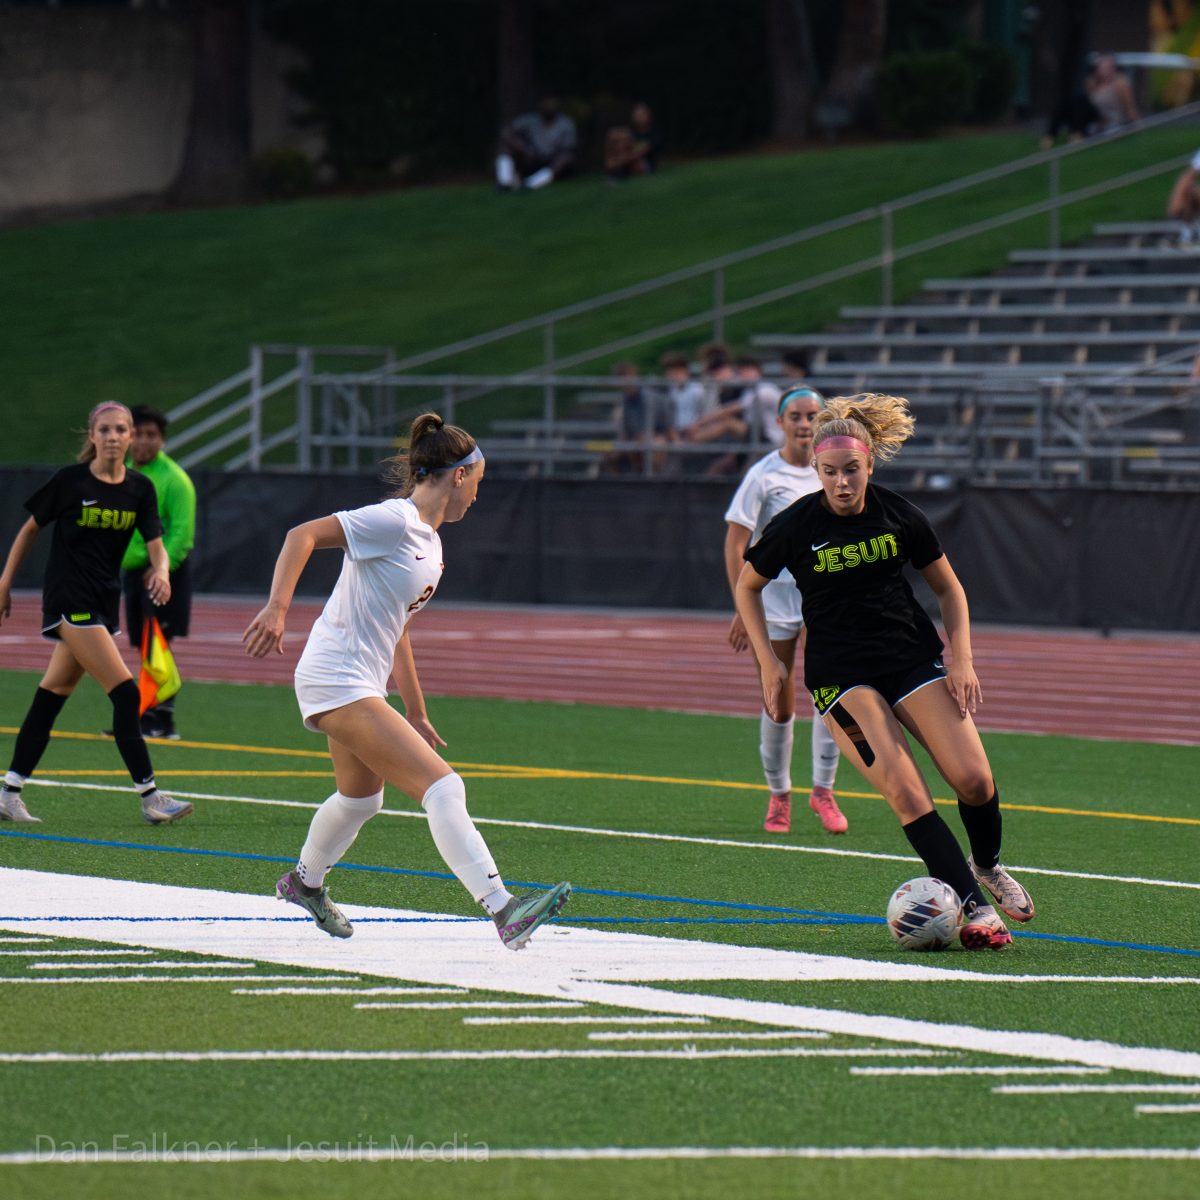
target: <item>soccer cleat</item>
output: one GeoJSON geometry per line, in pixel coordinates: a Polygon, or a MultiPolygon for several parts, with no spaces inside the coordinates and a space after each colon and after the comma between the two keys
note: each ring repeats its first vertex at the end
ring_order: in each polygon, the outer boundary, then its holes
{"type": "Polygon", "coordinates": [[[194,806],[189,802],[176,800],[155,789],[142,797],[142,813],[144,821],[154,825],[179,821],[194,812],[194,806]]]}
{"type": "Polygon", "coordinates": [[[26,823],[41,823],[41,818],[37,817],[30,813],[25,805],[20,791],[3,787],[0,791],[0,820],[7,820],[26,823]]]}
{"type": "Polygon", "coordinates": [[[327,889],[323,887],[315,890],[306,889],[293,870],[281,877],[276,884],[276,894],[279,899],[298,905],[310,913],[316,925],[329,935],[340,938],[349,938],[353,932],[352,924],[330,899],[327,889]]]}
{"type": "Polygon", "coordinates": [[[1012,943],[1012,937],[998,914],[992,906],[975,905],[965,917],[959,931],[960,942],[965,950],[999,949],[1012,943]]]}
{"type": "Polygon", "coordinates": [[[848,821],[838,806],[832,792],[828,789],[814,787],[809,800],[810,809],[818,816],[825,831],[832,834],[846,833],[848,827],[848,821]]]}
{"type": "Polygon", "coordinates": [[[140,718],[141,730],[144,738],[152,738],[168,740],[179,740],[180,736],[176,730],[172,713],[153,709],[148,711],[140,718]]]}
{"type": "Polygon", "coordinates": [[[764,830],[775,833],[790,833],[791,813],[791,800],[790,793],[771,793],[769,797],[768,809],[763,826],[764,830]]]}
{"type": "Polygon", "coordinates": [[[540,925],[556,916],[568,900],[571,890],[570,882],[562,882],[547,891],[514,898],[498,913],[493,916],[501,940],[506,947],[512,950],[519,950],[523,948],[533,933],[540,925]]]}
{"type": "Polygon", "coordinates": [[[1027,890],[1001,865],[985,870],[977,866],[971,857],[967,860],[976,881],[991,894],[1000,910],[1008,917],[1019,922],[1031,921],[1035,914],[1035,907],[1027,890]]]}

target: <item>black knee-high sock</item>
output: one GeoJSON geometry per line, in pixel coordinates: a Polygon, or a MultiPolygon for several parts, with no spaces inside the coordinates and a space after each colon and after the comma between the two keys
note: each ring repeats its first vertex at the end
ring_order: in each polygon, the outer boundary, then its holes
{"type": "Polygon", "coordinates": [[[127,679],[108,693],[113,706],[113,732],[117,748],[139,792],[143,792],[154,785],[153,770],[144,738],[141,731],[139,716],[139,694],[137,686],[132,679],[127,679]]]}
{"type": "Polygon", "coordinates": [[[960,799],[958,803],[959,813],[970,843],[972,857],[977,867],[985,870],[996,866],[1000,860],[1002,835],[1002,821],[998,793],[996,788],[990,800],[982,805],[967,805],[960,799]]]}
{"type": "Polygon", "coordinates": [[[59,695],[39,686],[18,733],[9,770],[23,776],[29,776],[34,772],[48,744],[52,728],[68,697],[59,695]]]}
{"type": "Polygon", "coordinates": [[[930,875],[950,885],[955,890],[966,909],[971,903],[982,904],[984,900],[953,833],[936,811],[930,811],[902,828],[913,848],[925,864],[930,875]]]}

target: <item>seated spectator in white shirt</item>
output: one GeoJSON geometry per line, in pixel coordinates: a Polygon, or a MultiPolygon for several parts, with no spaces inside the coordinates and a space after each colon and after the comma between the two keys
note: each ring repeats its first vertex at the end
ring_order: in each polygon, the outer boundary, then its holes
{"type": "Polygon", "coordinates": [[[747,354],[739,357],[735,364],[737,376],[744,386],[740,399],[743,415],[749,427],[750,442],[775,448],[783,445],[784,433],[777,419],[779,398],[782,394],[780,388],[764,378],[761,362],[757,357],[747,354]]]}
{"type": "Polygon", "coordinates": [[[575,122],[561,110],[559,99],[545,96],[539,103],[537,110],[520,115],[502,130],[496,162],[496,182],[500,190],[537,189],[570,175],[575,170],[578,139],[575,122]]]}

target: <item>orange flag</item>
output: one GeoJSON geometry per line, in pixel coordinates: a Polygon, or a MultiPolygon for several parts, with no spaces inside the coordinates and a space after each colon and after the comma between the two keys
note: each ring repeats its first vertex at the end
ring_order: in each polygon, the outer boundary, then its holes
{"type": "Polygon", "coordinates": [[[174,696],[181,689],[181,679],[172,653],[156,617],[152,616],[143,623],[141,647],[141,665],[138,682],[140,697],[140,714],[174,696]]]}

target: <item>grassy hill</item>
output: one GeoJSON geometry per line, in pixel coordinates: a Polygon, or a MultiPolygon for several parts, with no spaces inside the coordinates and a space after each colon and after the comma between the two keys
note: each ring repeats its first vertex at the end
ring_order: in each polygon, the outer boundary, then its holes
{"type": "MultiPolygon", "coordinates": [[[[668,165],[659,176],[615,187],[590,177],[530,194],[498,195],[488,186],[459,186],[228,209],[131,215],[0,232],[0,363],[0,409],[9,419],[0,462],[54,462],[71,455],[87,408],[102,396],[171,406],[245,366],[250,342],[381,343],[407,355],[722,254],[1030,153],[1033,139],[1017,134],[977,135],[668,165]]],[[[896,219],[901,245],[1047,192],[1045,166],[896,219]]],[[[731,294],[742,294],[878,251],[879,227],[871,225],[802,248],[772,264],[755,263],[730,274],[731,294]]],[[[1099,148],[1063,163],[1064,191],[1194,147],[1193,132],[1173,129],[1099,148]]],[[[967,273],[997,266],[1007,245],[1045,243],[1046,220],[1039,217],[1006,234],[960,244],[897,270],[897,299],[934,271],[967,273]]],[[[728,331],[738,341],[754,330],[816,328],[843,303],[877,297],[878,279],[864,279],[744,318],[728,331]]],[[[1097,218],[1159,216],[1168,182],[1165,177],[1076,209],[1064,221],[1064,236],[1078,236],[1097,218]]],[[[712,293],[705,281],[674,294],[650,297],[637,311],[643,325],[701,308],[712,293]]],[[[507,370],[536,363],[541,341],[532,340],[457,362],[458,369],[507,370]]],[[[561,346],[587,345],[610,333],[606,315],[563,332],[561,346]]],[[[678,340],[686,348],[706,339],[699,330],[678,340]]]]}

